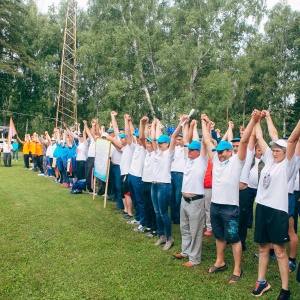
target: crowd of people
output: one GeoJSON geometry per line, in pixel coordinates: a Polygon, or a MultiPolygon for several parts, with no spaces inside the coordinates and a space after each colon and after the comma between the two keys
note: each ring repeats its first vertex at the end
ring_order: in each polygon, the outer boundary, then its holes
{"type": "Polygon", "coordinates": [[[290,273],[296,270],[297,265],[296,260],[298,247],[297,222],[300,213],[299,188],[300,150],[300,120],[288,139],[280,139],[269,112],[254,110],[246,127],[240,126],[238,136],[233,135],[234,124],[230,120],[226,133],[221,137],[219,129],[215,129],[215,123],[202,113],[200,121],[190,120],[188,115],[181,115],[177,127],[170,136],[163,133],[160,121],[156,118],[150,123],[148,117],[144,116],[140,119],[138,130],[134,129],[130,115],[124,114],[124,128],[119,128],[115,111],[111,111],[111,122],[108,130],[98,124],[98,119],[92,119],[90,126],[83,120],[84,129],[80,131],[80,126],[73,130],[63,123],[64,131],[54,127],[53,133],[25,135],[24,141],[17,137],[23,147],[24,167],[38,172],[38,176],[52,176],[55,182],[72,189],[73,193],[80,193],[86,189],[88,193],[102,195],[106,189],[94,190],[93,173],[95,154],[95,142],[99,137],[111,141],[108,188],[108,198],[116,201],[115,210],[130,224],[137,224],[133,231],[146,233],[148,238],[157,238],[155,246],[164,245],[163,250],[168,251],[173,246],[172,224],[180,224],[181,238],[181,252],[172,254],[177,259],[187,260],[181,265],[186,268],[192,268],[201,263],[202,237],[214,235],[216,242],[216,261],[208,270],[209,274],[223,271],[228,268],[225,261],[225,248],[231,244],[234,261],[234,268],[228,283],[236,283],[243,276],[242,263],[242,252],[247,249],[247,230],[255,224],[254,239],[260,249],[256,255],[259,261],[258,277],[251,295],[258,297],[270,289],[270,285],[267,281],[267,266],[270,258],[277,258],[282,285],[278,299],[287,299],[291,296],[288,285],[290,273]],[[261,129],[261,122],[266,122],[270,136],[264,138],[261,129]],[[254,200],[256,204],[255,217],[253,213],[254,200]],[[198,125],[203,135],[199,137],[198,125]],[[270,138],[271,143],[265,142],[270,138]]]}

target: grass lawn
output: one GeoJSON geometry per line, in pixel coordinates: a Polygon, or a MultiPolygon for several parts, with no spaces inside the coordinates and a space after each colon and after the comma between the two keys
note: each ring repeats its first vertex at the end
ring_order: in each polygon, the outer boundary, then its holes
{"type": "MultiPolygon", "coordinates": [[[[71,195],[69,190],[54,183],[50,178],[38,177],[37,173],[24,169],[22,161],[12,163],[12,168],[5,168],[2,161],[0,168],[0,229],[0,299],[150,299],[255,299],[250,295],[256,281],[258,260],[252,256],[257,250],[257,246],[253,241],[253,230],[249,230],[247,248],[243,255],[243,263],[244,277],[236,284],[229,285],[228,281],[233,269],[233,260],[230,246],[226,252],[226,262],[229,267],[226,271],[211,275],[207,274],[207,268],[214,263],[216,255],[214,237],[203,237],[202,264],[192,269],[186,269],[181,266],[182,261],[172,258],[172,252],[180,252],[180,236],[179,225],[173,225],[174,246],[168,252],[154,245],[156,239],[147,239],[143,233],[133,232],[134,225],[128,225],[112,208],[116,205],[109,201],[106,209],[103,208],[103,198],[98,196],[93,200],[91,194],[71,195]]],[[[277,262],[270,261],[268,271],[268,280],[273,288],[261,299],[277,299],[281,286],[277,262]]],[[[296,281],[294,272],[290,276],[291,299],[300,299],[300,284],[296,281]]]]}

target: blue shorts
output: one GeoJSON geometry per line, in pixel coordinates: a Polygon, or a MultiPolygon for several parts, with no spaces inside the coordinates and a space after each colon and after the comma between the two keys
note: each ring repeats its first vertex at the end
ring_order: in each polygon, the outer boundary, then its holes
{"type": "Polygon", "coordinates": [[[239,207],[234,205],[226,205],[211,203],[210,215],[211,219],[212,230],[214,235],[216,239],[225,239],[227,243],[236,243],[240,241],[239,232],[239,207]]]}

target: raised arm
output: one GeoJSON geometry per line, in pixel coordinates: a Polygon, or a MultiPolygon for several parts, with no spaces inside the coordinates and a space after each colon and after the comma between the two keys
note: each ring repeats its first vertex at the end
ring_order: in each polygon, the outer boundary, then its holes
{"type": "Polygon", "coordinates": [[[147,138],[148,136],[148,127],[147,129],[149,121],[148,117],[144,116],[140,119],[139,128],[139,133],[141,145],[145,148],[146,148],[145,135],[145,130],[147,130],[147,138]]]}
{"type": "Polygon", "coordinates": [[[119,134],[119,131],[117,122],[116,118],[117,114],[117,112],[113,111],[111,111],[111,124],[114,131],[116,138],[119,134]]]}
{"type": "Polygon", "coordinates": [[[237,155],[241,161],[245,160],[247,152],[247,145],[248,145],[251,134],[255,126],[259,121],[261,116],[261,112],[260,111],[255,109],[252,113],[251,116],[251,118],[247,126],[244,131],[240,141],[240,145],[239,146],[237,155]]]}
{"type": "Polygon", "coordinates": [[[132,136],[130,125],[131,121],[131,116],[127,114],[125,114],[124,117],[125,126],[125,130],[126,138],[128,145],[131,145],[133,141],[132,136]]]}
{"type": "Polygon", "coordinates": [[[157,137],[156,136],[156,126],[159,126],[157,125],[158,121],[157,123],[158,120],[155,118],[152,122],[151,128],[151,132],[152,144],[154,150],[157,150],[157,142],[155,141],[157,137]]]}
{"type": "Polygon", "coordinates": [[[211,161],[213,158],[215,154],[212,150],[214,147],[214,146],[211,141],[211,136],[207,125],[211,122],[210,121],[206,114],[202,114],[201,116],[202,132],[202,137],[203,145],[204,145],[211,161]]]}
{"type": "Polygon", "coordinates": [[[179,119],[179,122],[176,128],[171,137],[170,147],[169,148],[170,152],[173,152],[175,150],[176,140],[177,136],[179,135],[182,129],[181,125],[184,120],[186,120],[188,116],[186,115],[181,115],[179,119]]]}
{"type": "Polygon", "coordinates": [[[92,140],[94,139],[91,133],[89,128],[88,127],[87,122],[88,121],[84,120],[83,119],[84,129],[88,137],[92,140]]]}
{"type": "Polygon", "coordinates": [[[267,124],[269,135],[272,141],[277,141],[279,137],[278,136],[278,132],[273,123],[272,119],[268,110],[264,110],[261,112],[263,112],[265,117],[264,117],[267,123],[267,124]]]}
{"type": "Polygon", "coordinates": [[[291,160],[295,152],[296,147],[298,140],[299,142],[300,132],[300,119],[297,124],[292,133],[288,139],[287,143],[287,147],[286,156],[289,161],[291,160]]]}

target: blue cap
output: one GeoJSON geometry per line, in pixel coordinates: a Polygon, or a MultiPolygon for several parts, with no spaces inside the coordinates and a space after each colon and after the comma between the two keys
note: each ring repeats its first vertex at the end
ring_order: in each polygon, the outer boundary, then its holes
{"type": "Polygon", "coordinates": [[[229,142],[239,142],[241,139],[237,137],[235,138],[234,138],[229,142]]]}
{"type": "Polygon", "coordinates": [[[157,143],[170,143],[170,137],[164,134],[162,134],[157,140],[156,139],[157,143]]]}
{"type": "Polygon", "coordinates": [[[217,147],[212,149],[213,153],[215,151],[232,150],[233,149],[232,144],[227,141],[221,141],[217,146],[217,147]]]}
{"type": "Polygon", "coordinates": [[[126,134],[124,133],[118,135],[120,136],[118,137],[122,138],[126,138],[126,134]]]}
{"type": "Polygon", "coordinates": [[[125,129],[124,128],[120,128],[118,129],[124,131],[125,129]]]}
{"type": "Polygon", "coordinates": [[[139,131],[138,131],[133,134],[133,135],[137,137],[140,137],[139,131]]]}
{"type": "Polygon", "coordinates": [[[151,143],[152,143],[152,139],[153,138],[149,137],[145,139],[147,140],[147,141],[151,143]]]}
{"type": "Polygon", "coordinates": [[[184,146],[191,150],[196,150],[200,151],[201,147],[201,143],[199,141],[195,140],[194,140],[189,144],[188,144],[184,146]]]}
{"type": "Polygon", "coordinates": [[[180,137],[183,137],[183,134],[181,133],[177,135],[180,137]]]}
{"type": "Polygon", "coordinates": [[[113,133],[115,131],[113,129],[109,129],[108,128],[107,133],[113,133]]]}

